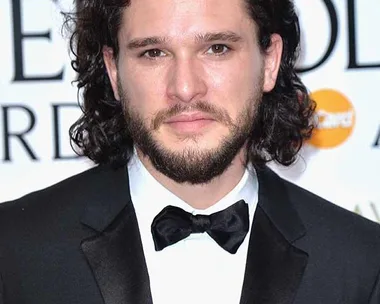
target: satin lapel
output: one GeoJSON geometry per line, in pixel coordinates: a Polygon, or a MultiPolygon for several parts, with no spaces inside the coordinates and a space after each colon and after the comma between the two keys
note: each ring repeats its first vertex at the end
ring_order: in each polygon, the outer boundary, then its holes
{"type": "Polygon", "coordinates": [[[241,299],[240,304],[247,304],[251,303],[260,304],[289,304],[293,302],[307,263],[308,257],[307,253],[291,244],[305,234],[305,229],[298,215],[289,201],[281,179],[267,168],[262,171],[257,170],[259,182],[259,202],[255,214],[252,227],[248,252],[246,268],[241,299]]]}
{"type": "Polygon", "coordinates": [[[96,235],[82,241],[81,246],[91,268],[100,290],[105,304],[148,304],[152,303],[148,273],[146,265],[136,217],[129,193],[127,173],[125,171],[112,174],[108,173],[103,176],[103,181],[102,188],[107,190],[101,196],[96,198],[94,202],[89,203],[88,207],[82,219],[83,223],[97,231],[96,235]]]}

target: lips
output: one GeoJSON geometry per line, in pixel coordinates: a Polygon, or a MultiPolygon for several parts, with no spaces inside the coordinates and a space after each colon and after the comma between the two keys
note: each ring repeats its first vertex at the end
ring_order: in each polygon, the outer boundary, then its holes
{"type": "Polygon", "coordinates": [[[215,122],[215,119],[210,115],[206,113],[196,112],[197,113],[183,113],[179,115],[174,116],[168,119],[164,123],[173,131],[179,135],[183,136],[185,134],[191,134],[193,135],[203,131],[207,126],[209,126],[215,122]]]}
{"type": "Polygon", "coordinates": [[[194,122],[204,120],[214,120],[214,118],[212,116],[205,113],[182,113],[182,114],[174,116],[164,122],[167,123],[178,123],[185,122],[183,123],[190,122],[194,122]]]}

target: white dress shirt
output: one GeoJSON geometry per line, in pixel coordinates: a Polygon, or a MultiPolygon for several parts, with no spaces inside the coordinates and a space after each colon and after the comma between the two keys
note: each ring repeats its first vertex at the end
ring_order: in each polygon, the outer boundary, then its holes
{"type": "Polygon", "coordinates": [[[154,245],[151,233],[151,224],[155,216],[165,207],[169,205],[180,207],[184,210],[193,214],[209,214],[225,209],[243,198],[248,205],[249,209],[250,228],[252,225],[252,221],[258,198],[258,184],[254,168],[247,168],[242,178],[235,188],[214,205],[204,210],[196,210],[175,195],[158,182],[147,170],[135,153],[128,166],[131,196],[136,213],[146,262],[149,275],[153,304],[209,304],[214,303],[239,304],[244,277],[249,237],[251,228],[236,254],[230,254],[218,245],[207,233],[193,234],[187,238],[160,251],[155,251],[154,245]]]}

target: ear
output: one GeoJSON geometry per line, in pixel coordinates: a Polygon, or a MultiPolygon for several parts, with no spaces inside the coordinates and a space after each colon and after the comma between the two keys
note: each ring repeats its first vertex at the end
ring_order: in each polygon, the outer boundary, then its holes
{"type": "Polygon", "coordinates": [[[117,63],[115,58],[114,55],[113,49],[110,47],[104,46],[102,51],[103,53],[103,58],[107,70],[108,76],[110,80],[114,95],[117,100],[121,100],[118,92],[118,80],[117,63]]]}
{"type": "Polygon", "coordinates": [[[277,77],[281,62],[283,47],[283,42],[281,36],[277,34],[272,34],[270,47],[265,51],[264,64],[264,81],[263,88],[264,92],[268,92],[272,90],[276,83],[277,77]]]}

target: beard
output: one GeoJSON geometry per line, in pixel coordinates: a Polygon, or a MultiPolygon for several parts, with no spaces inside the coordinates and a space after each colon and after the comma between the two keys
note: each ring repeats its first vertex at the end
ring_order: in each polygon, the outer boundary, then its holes
{"type": "MultiPolygon", "coordinates": [[[[240,111],[235,122],[232,121],[227,112],[217,108],[205,101],[200,101],[188,104],[178,103],[171,108],[160,111],[155,115],[150,124],[147,124],[141,115],[134,109],[130,105],[127,95],[123,90],[119,82],[118,87],[127,127],[127,132],[132,139],[135,146],[141,151],[144,156],[148,157],[154,168],[166,176],[178,183],[201,184],[206,184],[224,172],[231,164],[233,160],[241,150],[247,142],[253,130],[254,120],[257,107],[262,98],[262,87],[260,83],[251,95],[246,103],[246,107],[240,111]],[[154,138],[154,133],[162,124],[167,119],[171,117],[189,111],[198,111],[204,113],[211,114],[217,122],[227,125],[229,131],[228,135],[221,139],[219,145],[215,148],[204,150],[194,147],[186,147],[181,151],[174,151],[164,145],[154,138]]],[[[183,136],[182,140],[188,140],[197,141],[197,135],[183,136]]]]}

